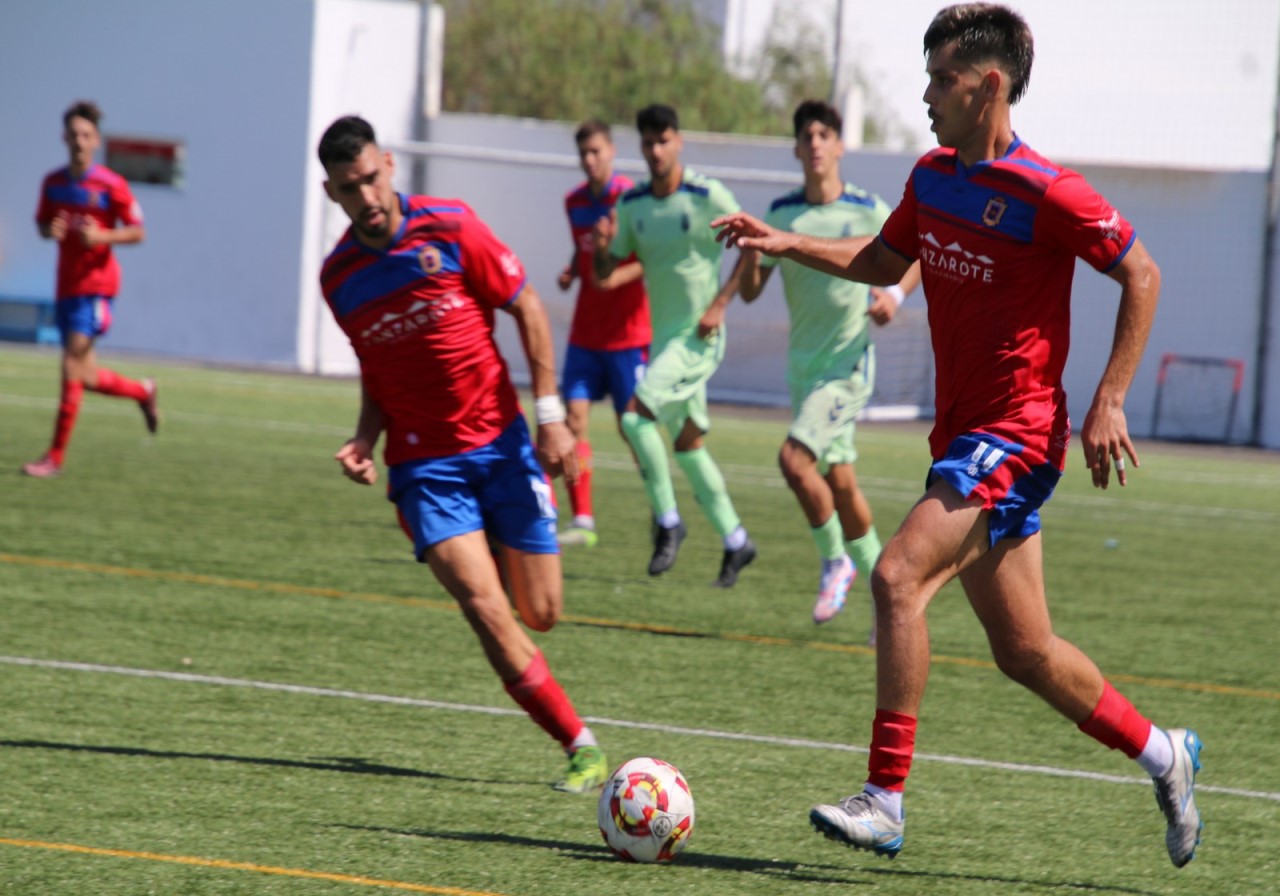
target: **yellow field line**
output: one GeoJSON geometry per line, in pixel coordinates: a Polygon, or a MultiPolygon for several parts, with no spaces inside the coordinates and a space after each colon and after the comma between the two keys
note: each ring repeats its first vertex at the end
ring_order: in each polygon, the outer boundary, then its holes
{"type": "MultiPolygon", "coordinates": [[[[456,611],[458,606],[452,601],[397,597],[372,593],[347,592],[338,589],[267,582],[190,573],[140,569],[67,560],[16,555],[0,552],[0,563],[167,581],[177,581],[217,587],[365,602],[442,609],[456,611]]],[[[787,647],[796,647],[874,657],[875,649],[866,646],[807,641],[780,637],[734,633],[708,633],[674,627],[604,618],[565,614],[560,619],[566,623],[620,630],[688,637],[702,637],[725,641],[787,647]]],[[[1280,701],[1280,692],[1209,683],[1140,676],[1108,672],[1107,676],[1114,682],[1166,689],[1280,701]]],[[[935,664],[994,670],[997,666],[991,660],[935,654],[930,659],[935,664]]]]}
{"type": "Polygon", "coordinates": [[[0,845],[102,856],[135,859],[210,868],[246,871],[255,873],[326,881],[444,896],[503,896],[492,892],[418,884],[352,875],[288,868],[189,856],[182,856],[84,846],[75,844],[56,843],[5,838],[0,838],[0,845]]]}

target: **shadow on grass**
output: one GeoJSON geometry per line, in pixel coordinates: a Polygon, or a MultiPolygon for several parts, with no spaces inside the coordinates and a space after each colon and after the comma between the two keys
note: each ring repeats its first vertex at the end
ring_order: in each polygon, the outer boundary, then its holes
{"type": "MultiPolygon", "coordinates": [[[[1008,886],[1010,892],[1063,891],[1158,896],[1152,891],[1078,881],[1053,881],[929,870],[915,871],[879,864],[883,861],[866,855],[865,861],[878,863],[874,868],[777,860],[766,860],[700,852],[694,847],[680,855],[669,866],[674,869],[683,868],[754,874],[781,881],[873,885],[875,877],[919,882],[966,881],[992,885],[991,893],[1008,886]]],[[[392,828],[360,825],[332,825],[343,829],[458,842],[496,844],[556,851],[568,859],[592,862],[619,862],[606,845],[587,845],[573,841],[542,839],[495,833],[392,828]]]]}
{"type": "Polygon", "coordinates": [[[248,764],[253,765],[380,776],[400,777],[508,786],[513,782],[493,779],[468,778],[408,768],[378,764],[359,757],[316,757],[300,760],[201,752],[159,751],[137,747],[73,744],[30,740],[0,740],[0,748],[49,750],[155,759],[190,759],[248,764]]]}

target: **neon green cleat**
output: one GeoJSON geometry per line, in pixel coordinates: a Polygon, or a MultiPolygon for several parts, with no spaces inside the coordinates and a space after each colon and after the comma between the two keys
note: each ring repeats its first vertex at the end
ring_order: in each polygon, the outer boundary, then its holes
{"type": "Polygon", "coordinates": [[[568,767],[562,780],[553,785],[556,790],[574,793],[589,793],[599,790],[608,778],[610,773],[603,751],[597,746],[583,746],[576,750],[570,758],[568,767]]]}
{"type": "Polygon", "coordinates": [[[571,526],[561,532],[557,533],[557,542],[563,547],[573,546],[594,547],[598,542],[598,534],[592,529],[579,526],[571,526]]]}

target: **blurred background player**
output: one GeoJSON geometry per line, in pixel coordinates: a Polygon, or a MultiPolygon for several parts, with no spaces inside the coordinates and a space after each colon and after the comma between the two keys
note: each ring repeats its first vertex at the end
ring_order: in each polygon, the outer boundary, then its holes
{"type": "MultiPolygon", "coordinates": [[[[791,260],[771,258],[747,249],[739,286],[744,301],[753,301],[761,294],[775,266],[780,266],[789,314],[788,382],[794,420],[779,454],[779,464],[808,521],[822,562],[819,594],[812,613],[815,623],[827,622],[843,609],[848,591],[859,569],[869,576],[881,549],[869,504],[856,479],[855,418],[870,400],[875,381],[875,358],[868,317],[883,325],[891,320],[904,297],[918,282],[918,265],[912,267],[903,283],[882,289],[825,274],[791,260]]],[[[891,210],[883,200],[844,182],[839,168],[844,149],[841,114],[826,102],[808,99],[794,110],[795,155],[801,164],[805,184],[774,201],[764,221],[775,228],[827,237],[876,235],[891,210]]],[[[868,642],[875,643],[874,610],[868,642]]]]}
{"type": "MultiPolygon", "coordinates": [[[[1139,464],[1122,406],[1148,339],[1159,297],[1161,273],[1132,226],[1077,173],[1054,164],[1025,145],[1011,127],[1011,107],[1026,91],[1034,54],[1032,33],[1018,13],[996,3],[969,3],[943,8],[930,23],[923,40],[929,82],[923,96],[939,147],[916,162],[899,203],[876,238],[821,239],[779,231],[741,214],[716,222],[726,239],[865,283],[894,284],[919,260],[936,365],[936,406],[926,490],[886,545],[871,577],[877,612],[877,699],[864,790],[809,812],[812,826],[829,838],[892,858],[904,843],[903,792],[914,752],[919,713],[931,663],[926,608],[945,583],[958,578],[988,638],[997,667],[1102,744],[1122,751],[1149,773],[1166,822],[1165,843],[1171,863],[1180,868],[1193,859],[1202,827],[1193,792],[1202,743],[1194,730],[1156,727],[1118,692],[1084,651],[1054,632],[1047,605],[1039,508],[1050,498],[1064,470],[1071,431],[1062,379],[1069,349],[1071,287],[1078,257],[1119,284],[1120,294],[1111,350],[1079,434],[1094,487],[1107,488],[1113,462],[1120,486],[1127,484],[1124,456],[1139,464]]],[[[975,803],[995,812],[981,793],[975,803]]],[[[983,822],[977,814],[962,835],[983,822]]]]}
{"type": "Polygon", "coordinates": [[[49,173],[43,181],[35,220],[41,235],[58,243],[56,313],[63,351],[61,362],[61,392],[51,444],[44,456],[23,466],[24,474],[42,479],[59,475],[85,390],[137,401],[149,432],[157,430],[156,387],[152,379],[132,380],[97,364],[94,341],[108,332],[112,319],[112,305],[119,288],[120,270],[111,247],[142,242],[145,236],[142,213],[124,178],[94,160],[101,141],[98,125],[102,115],[96,104],[80,100],[63,113],[63,139],[69,155],[69,165],[49,173]]]}
{"type": "Polygon", "coordinates": [[[657,425],[663,423],[674,441],[675,459],[689,480],[698,503],[722,539],[724,548],[716,586],[733,587],[740,571],[756,557],[756,549],[734,508],[721,473],[703,440],[710,427],[705,385],[724,357],[726,338],[724,327],[725,309],[738,289],[738,267],[722,286],[719,281],[723,249],[709,225],[712,219],[740,208],[732,194],[717,180],[697,174],[679,161],[683,142],[674,108],[654,103],[636,114],[642,150],[651,178],[623,196],[613,217],[599,219],[595,231],[595,273],[602,280],[633,254],[641,261],[654,332],[649,366],[622,418],[623,430],[639,464],[654,517],[654,551],[647,571],[656,576],[672,568],[687,530],[677,508],[666,450],[657,425]]]}
{"type": "Polygon", "coordinates": [[[609,773],[601,750],[549,669],[543,655],[512,614],[512,600],[524,624],[541,633],[554,627],[562,608],[562,580],[549,475],[576,476],[573,440],[556,386],[551,330],[542,303],[515,256],[461,200],[401,195],[392,186],[394,159],[378,147],[372,127],[360,117],[343,117],[326,129],[318,148],[328,196],[345,211],[352,224],[324,263],[320,278],[325,298],[360,361],[362,400],[355,434],[335,455],[347,477],[364,485],[376,482],[374,447],[385,429],[389,492],[417,554],[459,605],[509,695],[566,750],[570,765],[556,788],[577,793],[598,789],[609,773]],[[510,314],[518,327],[531,371],[537,423],[536,454],[505,363],[494,342],[495,308],[510,314]]]}
{"type": "Polygon", "coordinates": [[[591,403],[610,395],[621,432],[621,417],[645,368],[651,336],[648,304],[639,263],[632,256],[601,281],[596,281],[593,264],[593,230],[597,220],[609,216],[621,195],[635,185],[630,178],[612,171],[616,152],[609,125],[597,118],[584,121],[574,135],[585,180],[565,196],[565,206],[574,245],[573,255],[556,282],[565,291],[577,279],[579,286],[562,375],[562,389],[567,406],[568,424],[576,439],[578,479],[567,487],[572,515],[571,526],[557,537],[562,545],[594,546],[598,539],[592,503],[592,454],[588,426],[591,403]]]}

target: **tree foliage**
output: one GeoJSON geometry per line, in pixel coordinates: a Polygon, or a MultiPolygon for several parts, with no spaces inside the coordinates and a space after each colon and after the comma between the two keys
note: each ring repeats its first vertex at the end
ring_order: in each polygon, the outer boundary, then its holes
{"type": "Polygon", "coordinates": [[[682,127],[694,130],[789,136],[789,111],[801,97],[829,95],[830,83],[825,54],[815,51],[812,33],[801,33],[805,43],[768,46],[756,80],[735,77],[724,68],[719,37],[713,25],[699,16],[687,0],[442,0],[446,15],[443,106],[448,110],[574,121],[593,116],[612,122],[630,122],[637,109],[652,102],[665,102],[679,110],[682,127]]]}

